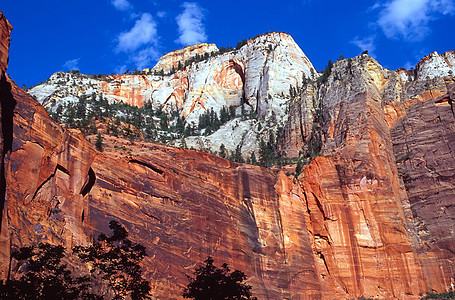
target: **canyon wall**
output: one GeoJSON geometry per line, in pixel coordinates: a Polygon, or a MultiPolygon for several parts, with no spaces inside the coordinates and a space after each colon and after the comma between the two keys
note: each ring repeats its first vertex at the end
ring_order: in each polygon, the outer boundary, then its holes
{"type": "MultiPolygon", "coordinates": [[[[56,72],[47,81],[32,88],[28,91],[48,110],[55,112],[69,103],[77,103],[79,97],[102,96],[110,102],[121,102],[141,107],[147,102],[155,110],[162,110],[170,115],[175,111],[184,119],[185,126],[197,127],[201,115],[212,110],[219,115],[222,108],[234,107],[238,117],[233,119],[210,135],[203,132],[184,138],[185,144],[196,149],[218,152],[223,139],[227,150],[234,152],[237,146],[241,146],[241,152],[245,157],[257,149],[261,138],[268,140],[269,130],[276,134],[287,122],[287,104],[290,97],[290,87],[298,87],[304,78],[311,80],[317,78],[317,72],[309,60],[290,35],[283,33],[273,32],[251,39],[239,49],[219,54],[215,45],[200,44],[165,54],[152,70],[146,70],[140,75],[123,74],[119,75],[110,75],[102,79],[74,72],[70,73],[56,72]],[[183,65],[196,55],[207,56],[180,69],[177,68],[179,62],[183,65]],[[162,75],[154,74],[158,70],[164,70],[162,75]],[[173,67],[176,72],[170,72],[173,67]]],[[[169,144],[175,146],[180,144],[183,138],[167,135],[167,139],[171,140],[169,144]]],[[[158,135],[166,135],[162,130],[158,135]]]]}
{"type": "MultiPolygon", "coordinates": [[[[3,211],[0,237],[1,277],[14,276],[16,271],[9,262],[10,251],[37,242],[63,244],[68,249],[79,244],[87,245],[97,234],[109,232],[108,222],[114,219],[126,227],[132,240],[146,246],[148,255],[143,264],[145,275],[151,282],[153,296],[159,299],[179,299],[195,266],[211,255],[218,266],[225,262],[232,268],[244,271],[257,299],[343,299],[364,296],[391,299],[418,299],[419,293],[431,290],[444,291],[452,286],[454,279],[453,265],[455,212],[454,168],[455,124],[454,119],[455,82],[450,72],[454,67],[448,58],[433,77],[386,70],[366,54],[354,58],[336,61],[326,82],[301,84],[295,94],[281,98],[288,111],[284,139],[290,152],[314,149],[313,143],[319,143],[320,149],[309,157],[300,174],[294,175],[295,166],[268,168],[231,162],[201,151],[172,148],[160,145],[105,136],[105,151],[97,152],[78,130],[65,128],[54,122],[39,103],[18,87],[2,73],[0,89],[2,116],[2,199],[3,211]]],[[[250,105],[265,114],[270,91],[257,86],[274,86],[276,69],[270,68],[266,79],[251,77],[251,85],[242,84],[243,92],[250,105]]],[[[10,25],[1,18],[1,62],[7,61],[10,25]]],[[[238,62],[226,58],[229,75],[242,77],[235,69],[238,62]]],[[[419,68],[430,70],[434,64],[428,58],[419,68]]],[[[303,67],[295,71],[296,77],[312,72],[303,67]]],[[[267,36],[257,41],[268,51],[267,36]]],[[[241,62],[251,64],[248,72],[256,73],[253,62],[241,62]]],[[[276,55],[274,59],[282,61],[286,55],[276,55]]]]}

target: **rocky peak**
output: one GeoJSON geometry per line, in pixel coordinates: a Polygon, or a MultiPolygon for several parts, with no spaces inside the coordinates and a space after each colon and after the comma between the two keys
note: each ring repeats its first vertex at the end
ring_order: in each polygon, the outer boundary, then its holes
{"type": "Polygon", "coordinates": [[[419,79],[432,79],[436,77],[453,76],[455,73],[455,51],[449,51],[442,54],[439,54],[435,51],[430,54],[431,55],[426,56],[417,64],[416,69],[416,77],[419,79]]]}
{"type": "MultiPolygon", "coordinates": [[[[153,69],[162,75],[152,75],[148,72],[135,75],[130,74],[114,75],[102,78],[80,74],[66,73],[56,73],[45,83],[32,88],[29,92],[50,111],[55,112],[57,107],[66,103],[77,103],[80,96],[101,95],[111,103],[121,102],[140,107],[149,102],[155,111],[162,110],[169,114],[178,112],[179,116],[184,118],[185,127],[198,127],[200,116],[212,110],[220,116],[222,108],[233,107],[238,117],[211,133],[203,130],[185,139],[187,146],[205,150],[218,151],[221,143],[225,144],[227,150],[232,152],[240,145],[245,156],[256,149],[262,135],[266,141],[269,135],[268,129],[276,133],[278,127],[283,126],[287,119],[286,111],[290,96],[291,87],[302,86],[304,80],[317,78],[318,74],[309,60],[290,35],[285,33],[272,32],[249,39],[241,48],[221,53],[214,44],[201,44],[187,47],[164,55],[153,69]],[[217,55],[206,55],[215,51],[217,55]],[[178,68],[179,63],[187,66],[178,68]]],[[[170,136],[166,139],[182,141],[180,137],[170,136]]],[[[159,131],[157,135],[166,135],[166,131],[159,131]]]]}
{"type": "MultiPolygon", "coordinates": [[[[51,88],[55,102],[46,102],[49,108],[85,89],[132,102],[127,87],[135,93],[147,91],[153,105],[164,107],[174,105],[189,117],[227,104],[239,111],[257,111],[257,116],[242,112],[211,134],[186,137],[187,141],[199,141],[203,147],[220,142],[251,149],[256,141],[282,122],[287,124],[290,148],[306,144],[308,151],[298,159],[297,166],[267,168],[237,163],[199,151],[172,148],[105,134],[105,153],[98,152],[78,131],[64,128],[52,120],[40,105],[6,77],[0,78],[1,132],[9,132],[8,144],[4,136],[1,145],[9,145],[3,157],[0,185],[3,206],[0,231],[0,281],[21,272],[10,258],[11,250],[41,241],[67,246],[86,245],[100,232],[106,232],[106,224],[113,219],[124,225],[133,240],[146,246],[150,258],[143,261],[144,275],[152,283],[154,297],[174,300],[188,282],[186,275],[208,255],[246,273],[254,295],[261,299],[340,299],[368,297],[383,299],[416,299],[427,291],[446,291],[453,286],[455,241],[455,195],[454,116],[455,86],[453,78],[441,77],[436,80],[420,78],[403,84],[400,74],[383,68],[373,59],[365,55],[335,62],[331,69],[316,80],[303,80],[303,75],[311,75],[312,67],[288,37],[272,34],[252,40],[240,49],[201,61],[171,75],[118,75],[102,79],[79,74],[58,73],[39,88],[51,88]],[[152,84],[144,87],[134,82],[140,78],[152,84]],[[8,99],[18,104],[6,109],[8,99]],[[276,114],[275,122],[269,112],[276,114]]],[[[11,29],[0,23],[0,50],[7,49],[4,30],[11,29]]],[[[119,105],[115,111],[125,117],[131,106],[119,105]]],[[[269,139],[268,146],[277,145],[276,139],[269,139]]],[[[149,122],[159,115],[144,119],[149,122]]]]}
{"type": "Polygon", "coordinates": [[[179,62],[183,65],[186,61],[196,57],[196,55],[203,56],[206,54],[210,54],[218,51],[217,45],[213,44],[201,43],[194,45],[188,46],[182,49],[177,50],[164,54],[159,60],[157,64],[153,67],[152,71],[161,71],[161,70],[165,73],[169,73],[173,68],[177,70],[179,62]]]}

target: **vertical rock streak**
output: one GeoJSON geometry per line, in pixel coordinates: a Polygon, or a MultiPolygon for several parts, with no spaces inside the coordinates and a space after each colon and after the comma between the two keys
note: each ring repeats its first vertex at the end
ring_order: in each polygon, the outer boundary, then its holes
{"type": "MultiPolygon", "coordinates": [[[[66,245],[85,244],[98,232],[106,232],[109,219],[119,220],[128,230],[133,240],[146,246],[150,255],[144,263],[146,277],[151,280],[156,297],[174,299],[187,283],[186,275],[210,254],[219,263],[225,262],[247,274],[255,295],[261,299],[350,298],[362,295],[387,299],[414,297],[431,288],[441,291],[449,288],[453,280],[452,254],[455,250],[454,167],[455,142],[453,108],[454,83],[444,65],[435,73],[432,66],[451,62],[450,52],[443,60],[433,54],[421,63],[413,76],[383,69],[376,61],[365,55],[336,62],[325,82],[316,82],[313,68],[288,35],[273,33],[251,41],[235,53],[226,54],[191,66],[184,77],[182,72],[166,79],[142,76],[140,85],[153,87],[149,94],[141,94],[140,89],[119,88],[116,82],[102,88],[130,95],[136,105],[144,95],[179,102],[184,107],[183,95],[198,97],[200,105],[209,107],[217,102],[210,96],[228,90],[236,97],[240,95],[262,115],[283,112],[283,104],[290,109],[282,117],[287,128],[284,149],[291,153],[301,152],[309,157],[299,177],[288,176],[281,170],[238,164],[201,152],[141,143],[139,147],[132,145],[128,156],[116,158],[98,152],[75,130],[63,129],[52,121],[39,104],[4,77],[4,67],[0,81],[2,140],[1,201],[4,206],[6,193],[9,201],[2,214],[1,279],[8,273],[10,247],[20,247],[39,238],[66,245]],[[185,78],[177,93],[167,83],[185,78]],[[295,80],[295,91],[291,98],[288,83],[295,80]],[[291,69],[289,56],[302,63],[291,69]],[[286,47],[273,47],[275,42],[286,47]]],[[[181,57],[189,57],[213,47],[209,45],[182,50],[181,57]]],[[[1,63],[4,64],[6,26],[2,26],[1,63]]],[[[179,65],[173,55],[166,55],[169,65],[179,65]]],[[[247,141],[249,136],[242,134],[242,141],[247,141]]],[[[199,104],[191,103],[191,112],[199,104]]]]}

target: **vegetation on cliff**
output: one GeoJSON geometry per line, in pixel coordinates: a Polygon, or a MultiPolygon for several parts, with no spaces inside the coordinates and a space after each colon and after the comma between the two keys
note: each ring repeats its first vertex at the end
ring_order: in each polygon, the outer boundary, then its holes
{"type": "Polygon", "coordinates": [[[110,237],[102,234],[89,246],[75,246],[72,251],[84,262],[88,264],[90,272],[86,273],[82,267],[74,272],[78,274],[83,273],[83,277],[74,275],[62,261],[65,256],[65,248],[60,245],[56,246],[45,243],[41,243],[36,246],[23,247],[12,255],[17,264],[17,273],[21,274],[19,279],[12,279],[0,283],[0,299],[98,299],[111,298],[113,293],[113,299],[124,299],[129,296],[133,299],[149,299],[150,283],[143,278],[140,263],[147,254],[145,247],[128,239],[128,233],[124,227],[115,221],[110,221],[109,226],[113,233],[110,237]],[[93,292],[96,286],[97,293],[93,292]]]}
{"type": "Polygon", "coordinates": [[[246,276],[242,271],[236,270],[231,272],[227,264],[225,263],[219,268],[213,264],[214,260],[209,256],[204,262],[206,266],[200,266],[195,269],[194,273],[195,277],[193,278],[188,276],[190,282],[183,292],[183,297],[197,300],[208,299],[225,299],[234,300],[249,299],[253,300],[258,298],[252,296],[251,291],[252,287],[249,285],[242,282],[246,280],[246,276]]]}

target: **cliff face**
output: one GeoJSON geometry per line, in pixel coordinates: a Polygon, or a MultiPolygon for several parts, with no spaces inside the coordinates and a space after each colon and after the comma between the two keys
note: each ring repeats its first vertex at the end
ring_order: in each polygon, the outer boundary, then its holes
{"type": "Polygon", "coordinates": [[[202,43],[199,44],[188,46],[182,49],[179,49],[165,54],[159,59],[158,63],[154,66],[153,70],[159,72],[169,73],[173,68],[178,69],[179,64],[184,65],[186,61],[187,61],[198,56],[210,55],[210,54],[219,51],[215,44],[210,44],[202,43]]]}
{"type": "MultiPolygon", "coordinates": [[[[154,110],[162,109],[170,115],[175,111],[184,118],[185,126],[197,127],[201,115],[213,109],[219,115],[222,108],[234,107],[239,117],[209,136],[205,132],[185,138],[186,146],[215,152],[219,151],[221,140],[229,135],[229,142],[225,143],[226,148],[233,152],[239,144],[245,157],[258,147],[260,138],[268,139],[268,130],[276,133],[279,127],[283,127],[287,120],[287,102],[290,96],[290,88],[300,85],[303,78],[316,79],[317,71],[290,35],[283,33],[269,33],[248,41],[246,45],[237,50],[215,55],[193,63],[178,70],[178,62],[183,65],[196,55],[217,53],[217,46],[204,44],[188,47],[164,55],[150,73],[146,72],[142,75],[111,75],[101,80],[87,75],[61,72],[53,74],[46,82],[28,90],[47,109],[55,112],[59,106],[69,103],[77,103],[79,96],[101,95],[111,102],[122,102],[141,107],[148,101],[154,110]],[[149,75],[158,70],[163,71],[165,75],[149,75]],[[169,73],[173,67],[178,71],[169,73]]],[[[171,140],[170,145],[179,145],[182,139],[171,135],[166,138],[171,140]]],[[[158,132],[160,136],[166,132],[158,132]]]]}
{"type": "Polygon", "coordinates": [[[453,103],[455,99],[455,84],[453,80],[445,81],[438,78],[430,81],[429,90],[419,93],[421,82],[413,82],[406,85],[406,90],[412,96],[403,103],[404,116],[400,118],[391,127],[394,154],[397,159],[397,168],[407,192],[408,198],[406,204],[416,232],[418,255],[422,262],[424,275],[429,279],[428,286],[436,286],[442,282],[446,284],[453,284],[454,273],[451,261],[455,247],[454,240],[454,231],[453,204],[455,200],[454,186],[455,166],[455,155],[453,151],[455,144],[455,117],[453,109],[453,103]]]}
{"type": "MultiPolygon", "coordinates": [[[[177,149],[144,142],[132,142],[105,135],[105,152],[100,154],[77,130],[65,129],[51,120],[41,105],[4,76],[0,88],[2,115],[2,186],[4,190],[0,249],[2,278],[6,278],[10,268],[9,250],[40,241],[64,245],[69,249],[75,245],[89,243],[92,237],[108,230],[108,220],[116,219],[128,229],[132,240],[146,246],[149,254],[143,266],[157,298],[178,299],[193,267],[211,255],[219,265],[224,262],[245,272],[258,299],[343,299],[364,296],[392,299],[417,298],[420,292],[449,290],[455,277],[452,262],[455,249],[454,217],[455,133],[454,119],[455,82],[450,73],[453,68],[449,53],[421,61],[415,73],[395,72],[383,68],[373,59],[365,55],[336,62],[326,80],[318,83],[301,79],[311,76],[311,65],[301,53],[292,48],[292,38],[283,34],[270,34],[251,41],[236,53],[228,53],[167,77],[154,76],[116,75],[111,82],[98,83],[113,97],[124,97],[139,104],[137,96],[146,89],[128,90],[128,79],[150,87],[150,97],[168,93],[189,115],[203,106],[206,110],[221,101],[229,102],[241,96],[266,121],[279,114],[284,114],[284,144],[288,152],[297,155],[299,150],[309,156],[299,176],[285,175],[296,166],[268,169],[245,164],[238,164],[200,151],[177,149]],[[288,82],[297,79],[291,96],[288,82]],[[199,96],[199,102],[184,102],[185,94],[188,100],[199,96]],[[276,43],[289,46],[273,48],[276,43]],[[291,62],[288,68],[277,68],[291,62]]],[[[51,84],[41,87],[42,96],[47,90],[59,95],[61,101],[73,101],[78,91],[89,92],[97,83],[86,77],[73,78],[71,74],[55,74],[51,84]]],[[[247,120],[234,130],[254,128],[255,121],[247,120]]],[[[0,49],[8,49],[7,39],[2,38],[0,49]]],[[[9,32],[10,26],[3,26],[2,36],[9,32]]],[[[44,103],[53,103],[50,97],[44,103]]]]}
{"type": "Polygon", "coordinates": [[[10,94],[10,90],[11,88],[6,77],[6,70],[8,65],[9,53],[9,47],[10,41],[9,37],[12,29],[11,25],[0,11],[0,101],[1,105],[0,110],[0,122],[1,126],[0,137],[0,153],[1,157],[0,166],[0,248],[0,276],[4,277],[5,275],[4,270],[8,269],[9,254],[8,254],[10,246],[9,239],[9,232],[7,223],[6,204],[6,194],[7,182],[5,178],[5,165],[8,158],[8,155],[11,150],[12,136],[12,114],[15,103],[10,94]]]}

